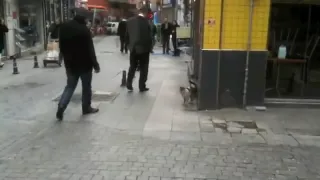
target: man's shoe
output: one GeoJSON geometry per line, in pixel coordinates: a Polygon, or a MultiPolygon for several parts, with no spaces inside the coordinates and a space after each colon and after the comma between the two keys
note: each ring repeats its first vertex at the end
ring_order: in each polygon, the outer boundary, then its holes
{"type": "Polygon", "coordinates": [[[0,68],[1,68],[5,65],[4,64],[2,61],[0,64],[0,68]]]}
{"type": "Polygon", "coordinates": [[[131,86],[127,86],[128,91],[131,92],[133,91],[133,87],[131,86]]]}
{"type": "Polygon", "coordinates": [[[57,120],[62,121],[63,119],[63,109],[62,108],[58,108],[56,115],[57,120]]]}
{"type": "Polygon", "coordinates": [[[85,110],[83,110],[83,115],[92,114],[99,112],[99,109],[98,108],[94,108],[90,107],[89,109],[85,110]]]}
{"type": "Polygon", "coordinates": [[[140,92],[145,92],[149,91],[149,88],[144,88],[140,89],[140,92]]]}

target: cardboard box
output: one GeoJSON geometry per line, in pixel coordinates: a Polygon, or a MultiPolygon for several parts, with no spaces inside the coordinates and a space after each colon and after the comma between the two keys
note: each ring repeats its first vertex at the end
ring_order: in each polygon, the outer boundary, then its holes
{"type": "Polygon", "coordinates": [[[54,50],[59,51],[59,43],[57,42],[49,42],[47,46],[47,50],[49,51],[54,50]]]}

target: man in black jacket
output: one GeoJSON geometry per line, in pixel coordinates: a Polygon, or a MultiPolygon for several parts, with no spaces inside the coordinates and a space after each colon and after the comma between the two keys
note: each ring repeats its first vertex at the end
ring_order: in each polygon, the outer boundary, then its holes
{"type": "Polygon", "coordinates": [[[117,34],[120,38],[120,50],[122,54],[124,50],[125,51],[126,55],[128,50],[127,47],[127,41],[126,34],[127,28],[127,24],[125,19],[122,19],[118,26],[117,33],[117,34]]]}
{"type": "Polygon", "coordinates": [[[75,89],[76,89],[79,78],[81,79],[82,83],[82,110],[83,114],[87,114],[94,113],[98,112],[98,109],[92,108],[91,105],[92,90],[91,87],[92,78],[92,74],[93,68],[96,73],[100,72],[100,68],[96,58],[93,41],[90,32],[86,26],[85,17],[80,15],[76,15],[73,20],[63,24],[60,28],[60,39],[59,37],[60,51],[64,58],[64,62],[66,70],[67,78],[67,84],[61,97],[60,101],[58,105],[58,110],[56,115],[57,119],[61,121],[63,118],[63,113],[67,107],[73,94],[75,89]]]}
{"type": "Polygon", "coordinates": [[[165,54],[165,53],[169,54],[169,48],[170,50],[169,44],[171,32],[171,24],[169,23],[167,18],[165,18],[164,21],[161,26],[161,34],[162,38],[163,54],[165,54]]]}
{"type": "Polygon", "coordinates": [[[128,34],[130,54],[130,66],[128,74],[127,84],[127,88],[129,91],[133,91],[132,82],[137,68],[139,65],[140,71],[139,86],[140,92],[144,92],[150,89],[146,87],[146,83],[148,74],[149,62],[149,58],[152,46],[152,35],[151,28],[148,21],[146,17],[148,10],[147,8],[142,8],[137,16],[130,18],[127,22],[128,34]]]}

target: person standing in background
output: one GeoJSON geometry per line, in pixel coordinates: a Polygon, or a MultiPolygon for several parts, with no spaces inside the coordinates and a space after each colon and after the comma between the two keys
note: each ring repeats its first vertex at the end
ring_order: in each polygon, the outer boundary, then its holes
{"type": "Polygon", "coordinates": [[[175,19],[172,24],[172,29],[171,27],[172,33],[171,31],[172,38],[172,42],[174,50],[173,56],[177,56],[178,55],[177,42],[177,35],[176,31],[177,27],[181,27],[177,24],[177,22],[175,19]]]}
{"type": "Polygon", "coordinates": [[[127,41],[126,33],[127,29],[127,24],[126,19],[122,19],[118,26],[117,33],[118,37],[119,35],[120,41],[120,50],[122,54],[124,50],[126,54],[128,53],[127,44],[128,44],[127,41]]]}
{"type": "Polygon", "coordinates": [[[169,23],[167,18],[164,18],[164,21],[161,26],[161,32],[162,40],[163,50],[163,54],[167,53],[168,54],[169,54],[170,46],[169,48],[169,43],[171,31],[171,24],[169,23]]]}
{"type": "Polygon", "coordinates": [[[152,34],[152,48],[151,53],[155,53],[154,52],[153,50],[156,42],[157,28],[154,23],[152,19],[150,22],[150,23],[152,34]]]}
{"type": "Polygon", "coordinates": [[[48,31],[49,31],[49,35],[51,39],[56,39],[56,41],[59,37],[61,22],[60,24],[60,19],[56,19],[55,23],[51,24],[48,31]]]}
{"type": "Polygon", "coordinates": [[[1,19],[0,22],[0,67],[1,69],[4,65],[4,63],[2,61],[2,56],[5,45],[5,35],[8,31],[8,29],[6,25],[5,24],[3,19],[1,19]]]}

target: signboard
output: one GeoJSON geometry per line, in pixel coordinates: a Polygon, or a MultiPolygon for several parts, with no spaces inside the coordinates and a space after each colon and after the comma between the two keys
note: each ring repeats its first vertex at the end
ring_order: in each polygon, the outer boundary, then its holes
{"type": "Polygon", "coordinates": [[[62,0],[62,10],[63,14],[62,12],[63,16],[63,20],[66,21],[68,21],[69,15],[69,14],[68,10],[69,12],[68,8],[69,10],[68,0],[62,0]]]}
{"type": "Polygon", "coordinates": [[[209,18],[207,22],[207,24],[211,27],[215,25],[216,23],[215,19],[211,18],[209,18]]]}

